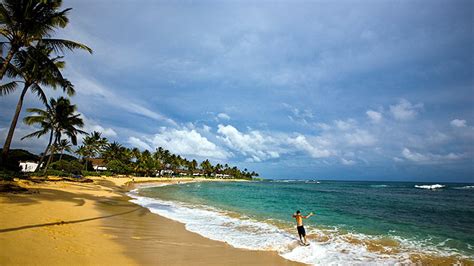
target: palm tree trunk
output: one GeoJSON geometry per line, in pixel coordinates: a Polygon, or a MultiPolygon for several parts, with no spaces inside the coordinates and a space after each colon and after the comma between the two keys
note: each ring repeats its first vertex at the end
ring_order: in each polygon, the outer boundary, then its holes
{"type": "Polygon", "coordinates": [[[14,48],[16,47],[11,47],[11,48],[8,53],[6,58],[2,65],[2,68],[0,70],[0,80],[2,80],[4,75],[5,74],[8,67],[8,65],[16,52],[18,49],[14,48]]]}
{"type": "Polygon", "coordinates": [[[46,165],[43,173],[45,174],[53,158],[54,154],[56,151],[55,147],[56,147],[58,140],[57,142],[57,137],[54,141],[51,151],[51,152],[46,165]]]}
{"type": "Polygon", "coordinates": [[[62,149],[61,151],[59,159],[59,162],[61,162],[63,155],[64,153],[62,149]]]}
{"type": "Polygon", "coordinates": [[[30,85],[29,83],[25,83],[23,90],[18,101],[15,113],[12,120],[8,134],[3,147],[2,154],[2,161],[5,162],[7,160],[10,147],[19,116],[22,108],[24,97],[30,85]]]}
{"type": "Polygon", "coordinates": [[[51,132],[48,144],[44,152],[41,157],[37,167],[36,168],[34,172],[37,172],[39,169],[44,160],[45,157],[50,147],[52,142],[53,136],[54,131],[52,129],[51,132]]]}
{"type": "Polygon", "coordinates": [[[55,151],[54,144],[52,148],[51,147],[51,152],[45,167],[43,171],[44,175],[45,174],[52,160],[53,154],[54,156],[55,151]]]}

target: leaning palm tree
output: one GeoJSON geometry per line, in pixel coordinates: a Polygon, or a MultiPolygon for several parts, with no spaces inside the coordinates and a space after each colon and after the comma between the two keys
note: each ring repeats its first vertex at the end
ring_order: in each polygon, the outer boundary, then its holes
{"type": "Polygon", "coordinates": [[[60,152],[59,162],[61,162],[62,158],[64,154],[64,152],[72,152],[72,146],[70,141],[66,139],[62,139],[57,143],[56,144],[55,149],[60,152]]]}
{"type": "Polygon", "coordinates": [[[57,150],[55,149],[61,140],[63,135],[66,135],[71,141],[72,145],[77,145],[77,135],[82,134],[87,134],[86,132],[79,129],[83,127],[84,123],[82,119],[78,113],[76,113],[77,107],[71,104],[69,99],[62,97],[57,99],[59,100],[51,99],[51,105],[54,106],[56,116],[55,121],[54,134],[55,136],[54,145],[51,150],[51,154],[47,163],[44,171],[46,172],[54,154],[57,150]]]}
{"type": "MultiPolygon", "coordinates": [[[[92,53],[90,48],[82,44],[68,40],[50,38],[55,29],[66,27],[69,21],[67,17],[70,8],[59,10],[63,0],[3,0],[0,4],[0,33],[8,41],[0,43],[0,47],[8,46],[8,51],[5,58],[1,57],[0,79],[2,79],[8,68],[11,61],[17,53],[23,49],[34,47],[40,42],[57,51],[63,52],[64,49],[72,50],[77,49],[82,49],[92,53]]],[[[0,48],[0,53],[4,50],[0,48]]]]}
{"type": "Polygon", "coordinates": [[[19,98],[15,112],[3,148],[2,155],[2,159],[6,160],[17,123],[22,107],[25,95],[29,90],[37,95],[44,104],[47,105],[47,98],[42,87],[47,86],[56,89],[60,87],[69,95],[74,94],[74,89],[72,84],[62,76],[61,70],[65,65],[64,61],[59,60],[63,57],[49,58],[52,52],[51,48],[41,47],[43,48],[28,48],[17,53],[13,59],[12,67],[8,69],[7,74],[12,78],[20,77],[23,80],[15,80],[0,86],[0,96],[13,92],[17,87],[19,83],[23,83],[23,88],[19,98]]]}
{"type": "MultiPolygon", "coordinates": [[[[48,131],[50,132],[50,140],[44,153],[40,161],[39,166],[43,161],[45,156],[50,149],[50,156],[46,165],[45,170],[46,171],[52,159],[52,157],[61,145],[62,136],[65,135],[70,139],[73,145],[77,145],[77,134],[85,134],[87,133],[79,129],[84,126],[83,121],[79,114],[76,113],[76,106],[71,104],[69,100],[63,97],[56,99],[51,98],[46,110],[42,110],[37,108],[31,108],[27,111],[36,115],[28,116],[24,120],[27,125],[40,124],[41,129],[30,134],[22,138],[35,137],[40,137],[48,131]]],[[[66,148],[60,148],[61,152],[66,148]]]]}
{"type": "Polygon", "coordinates": [[[55,124],[54,120],[55,116],[54,113],[54,109],[47,105],[46,106],[46,110],[35,108],[30,108],[26,110],[30,113],[35,113],[35,115],[28,116],[23,119],[24,123],[28,125],[39,125],[40,129],[21,138],[23,139],[34,137],[39,138],[44,135],[49,134],[49,140],[47,145],[44,151],[41,155],[39,162],[35,170],[35,173],[40,168],[43,162],[45,157],[49,150],[53,140],[54,134],[54,124],[55,124]]]}

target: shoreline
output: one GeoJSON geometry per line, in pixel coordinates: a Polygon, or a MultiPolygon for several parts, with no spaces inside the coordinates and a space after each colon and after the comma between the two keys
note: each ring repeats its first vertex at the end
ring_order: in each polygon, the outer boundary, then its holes
{"type": "MultiPolygon", "coordinates": [[[[253,265],[303,265],[283,258],[275,252],[246,250],[235,248],[223,242],[211,240],[186,230],[183,224],[152,213],[147,209],[131,202],[127,192],[147,184],[161,184],[165,183],[218,181],[216,180],[188,178],[159,179],[155,178],[135,178],[133,183],[130,178],[120,177],[87,177],[94,181],[90,183],[80,183],[64,181],[49,181],[38,183],[19,181],[20,186],[28,188],[29,193],[0,193],[0,215],[2,219],[0,227],[0,245],[3,249],[0,258],[0,265],[25,264],[41,264],[62,265],[67,263],[78,264],[117,264],[140,265],[146,264],[199,265],[235,264],[236,262],[253,265]]],[[[240,180],[217,180],[226,182],[232,182],[240,180]]]]}

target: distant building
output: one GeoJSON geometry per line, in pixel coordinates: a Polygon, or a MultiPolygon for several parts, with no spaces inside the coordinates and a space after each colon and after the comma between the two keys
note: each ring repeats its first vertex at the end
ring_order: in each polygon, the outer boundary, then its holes
{"type": "Polygon", "coordinates": [[[21,161],[20,160],[19,165],[21,169],[21,172],[34,172],[36,169],[38,165],[38,162],[28,161],[21,161]]]}
{"type": "Polygon", "coordinates": [[[227,174],[219,174],[219,173],[215,175],[215,177],[220,178],[226,179],[227,178],[232,178],[232,176],[227,174]]]}
{"type": "Polygon", "coordinates": [[[174,171],[170,169],[163,169],[165,170],[161,170],[159,174],[162,176],[167,175],[173,175],[174,171]]]}
{"type": "Polygon", "coordinates": [[[200,170],[194,170],[192,174],[194,176],[203,176],[205,175],[204,171],[200,170]]]}
{"type": "Polygon", "coordinates": [[[106,171],[107,169],[106,164],[104,159],[98,158],[88,158],[87,160],[91,162],[93,170],[98,171],[106,171]]]}
{"type": "Polygon", "coordinates": [[[175,173],[177,175],[181,176],[185,176],[189,175],[188,172],[188,171],[180,169],[177,169],[175,173]]]}

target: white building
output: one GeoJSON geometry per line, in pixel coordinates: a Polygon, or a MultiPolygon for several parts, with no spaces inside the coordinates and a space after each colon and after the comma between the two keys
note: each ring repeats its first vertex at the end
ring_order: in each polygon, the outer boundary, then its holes
{"type": "Polygon", "coordinates": [[[20,167],[22,172],[34,172],[36,169],[38,165],[38,163],[37,162],[29,161],[20,161],[19,164],[20,167]]]}

